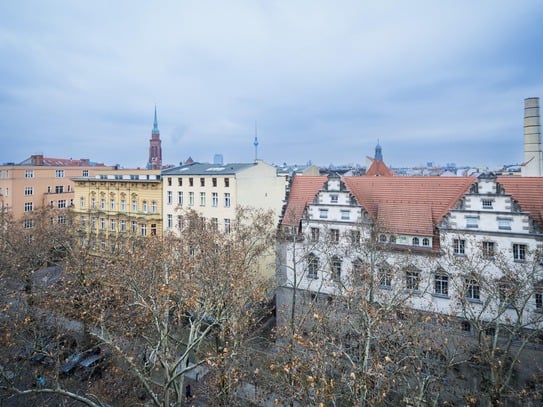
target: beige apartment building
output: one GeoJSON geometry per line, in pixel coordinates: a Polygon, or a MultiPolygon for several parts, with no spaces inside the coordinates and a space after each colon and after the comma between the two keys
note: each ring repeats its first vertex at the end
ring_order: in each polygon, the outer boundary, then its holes
{"type": "Polygon", "coordinates": [[[162,235],[162,186],[160,170],[124,169],[114,169],[100,172],[93,176],[81,176],[72,178],[75,185],[75,192],[73,209],[75,226],[80,230],[81,243],[89,243],[94,250],[99,251],[113,250],[128,236],[138,236],[142,237],[162,235]]]}
{"type": "Polygon", "coordinates": [[[87,159],[74,160],[70,159],[49,158],[42,155],[33,155],[19,164],[11,163],[0,165],[0,209],[10,213],[15,217],[23,219],[26,228],[32,228],[32,219],[24,219],[38,209],[47,206],[59,210],[57,222],[64,223],[66,218],[63,211],[72,206],[74,201],[74,183],[71,177],[84,176],[93,176],[97,171],[109,168],[101,164],[92,163],[87,159]]]}
{"type": "MultiPolygon", "coordinates": [[[[183,226],[183,212],[189,210],[193,210],[199,213],[203,220],[210,223],[219,230],[229,234],[236,215],[237,206],[256,208],[273,211],[278,222],[285,197],[286,185],[286,177],[278,175],[276,168],[259,160],[251,163],[219,164],[210,164],[192,163],[162,171],[163,189],[164,233],[170,233],[176,236],[180,236],[180,231],[183,226]]],[[[275,259],[273,254],[263,258],[259,267],[261,274],[267,276],[273,276],[275,259]]]]}

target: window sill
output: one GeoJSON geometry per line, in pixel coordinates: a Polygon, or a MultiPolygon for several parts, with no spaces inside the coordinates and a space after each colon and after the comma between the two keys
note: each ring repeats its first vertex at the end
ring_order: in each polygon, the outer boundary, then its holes
{"type": "Polygon", "coordinates": [[[480,299],[470,298],[465,298],[465,300],[471,303],[478,304],[482,304],[482,301],[480,299]]]}
{"type": "Polygon", "coordinates": [[[446,299],[450,299],[450,297],[446,294],[432,293],[432,296],[438,298],[446,299]]]}
{"type": "Polygon", "coordinates": [[[379,288],[382,289],[387,290],[391,290],[392,288],[391,286],[383,285],[379,285],[379,288]]]}

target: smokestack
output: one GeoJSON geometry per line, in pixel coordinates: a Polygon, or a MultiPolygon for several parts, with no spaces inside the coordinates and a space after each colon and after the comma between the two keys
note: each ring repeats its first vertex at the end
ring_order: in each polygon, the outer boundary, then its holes
{"type": "Polygon", "coordinates": [[[524,162],[525,164],[522,168],[522,176],[543,176],[543,156],[541,146],[541,133],[540,122],[539,101],[539,97],[533,97],[531,98],[526,98],[524,108],[524,162]]]}

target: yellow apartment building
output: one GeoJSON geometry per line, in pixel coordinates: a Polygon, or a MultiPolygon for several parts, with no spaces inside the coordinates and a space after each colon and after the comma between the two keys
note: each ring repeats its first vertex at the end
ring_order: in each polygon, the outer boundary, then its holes
{"type": "Polygon", "coordinates": [[[113,250],[127,237],[142,237],[162,235],[162,186],[160,170],[124,169],[101,171],[94,176],[74,177],[75,193],[73,209],[75,226],[80,230],[81,244],[89,243],[92,248],[97,251],[113,250]]]}
{"type": "Polygon", "coordinates": [[[8,163],[0,166],[0,210],[8,212],[18,219],[22,219],[25,228],[31,229],[33,225],[32,214],[38,209],[47,206],[58,210],[57,222],[62,223],[66,221],[66,210],[74,205],[74,183],[71,177],[91,177],[99,171],[110,168],[101,164],[93,163],[86,159],[75,160],[71,159],[49,158],[42,155],[33,155],[20,163],[8,163]]]}

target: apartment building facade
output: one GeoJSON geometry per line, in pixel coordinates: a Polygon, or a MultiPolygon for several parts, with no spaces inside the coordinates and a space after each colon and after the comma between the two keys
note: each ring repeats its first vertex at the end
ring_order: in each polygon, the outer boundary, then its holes
{"type": "Polygon", "coordinates": [[[278,220],[285,196],[286,177],[277,175],[276,168],[261,161],[257,161],[253,163],[238,163],[225,165],[192,163],[163,171],[164,232],[179,236],[183,220],[183,211],[194,210],[200,214],[203,220],[209,221],[217,229],[228,233],[236,216],[236,207],[241,206],[273,210],[278,220]]]}
{"type": "Polygon", "coordinates": [[[103,171],[93,176],[77,177],[72,178],[75,186],[73,209],[75,226],[79,229],[82,244],[89,244],[96,252],[112,251],[128,237],[162,236],[162,184],[160,170],[120,169],[103,171]]]}
{"type": "Polygon", "coordinates": [[[17,219],[22,219],[26,228],[32,228],[31,214],[35,211],[46,206],[58,210],[58,222],[64,223],[66,216],[64,212],[74,204],[74,183],[71,177],[84,176],[92,176],[101,170],[108,168],[102,164],[91,163],[89,159],[75,160],[44,157],[43,155],[34,155],[18,164],[6,164],[0,166],[0,209],[10,213],[17,219]]]}

